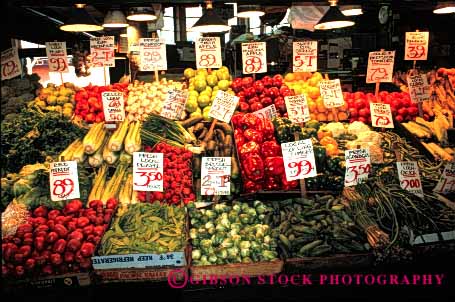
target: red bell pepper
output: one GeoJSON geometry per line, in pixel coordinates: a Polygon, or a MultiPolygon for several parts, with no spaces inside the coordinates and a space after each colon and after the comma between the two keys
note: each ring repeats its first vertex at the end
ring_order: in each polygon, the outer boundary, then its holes
{"type": "Polygon", "coordinates": [[[263,131],[264,140],[275,140],[274,135],[274,127],[272,121],[268,120],[269,119],[264,119],[263,122],[263,126],[262,133],[263,131]]]}
{"type": "Polygon", "coordinates": [[[257,130],[251,129],[246,129],[243,134],[244,134],[245,139],[248,141],[253,141],[259,144],[261,144],[263,141],[263,134],[257,130]]]}
{"type": "Polygon", "coordinates": [[[282,174],[282,180],[281,178],[282,184],[282,189],[285,190],[289,190],[297,188],[298,184],[298,181],[295,180],[291,181],[287,181],[286,176],[285,174],[282,174]]]}
{"type": "Polygon", "coordinates": [[[246,129],[252,129],[261,130],[262,128],[262,124],[261,119],[257,116],[251,113],[246,113],[248,114],[243,115],[239,122],[241,128],[246,129]]]}
{"type": "Polygon", "coordinates": [[[267,176],[265,182],[265,189],[269,191],[273,191],[281,189],[280,188],[280,183],[274,178],[276,177],[267,176]]]}
{"type": "Polygon", "coordinates": [[[267,157],[282,156],[282,153],[281,148],[276,141],[272,140],[271,141],[267,141],[262,144],[261,147],[261,153],[263,157],[267,157]]]}
{"type": "MultiPolygon", "coordinates": [[[[242,163],[242,167],[244,168],[245,174],[247,178],[255,182],[259,181],[259,180],[263,179],[264,175],[264,165],[263,161],[259,155],[258,153],[253,153],[243,158],[242,163]]],[[[246,145],[249,144],[248,142],[246,145]]]]}
{"type": "Polygon", "coordinates": [[[267,157],[265,160],[265,171],[266,175],[271,176],[280,176],[284,174],[285,172],[283,158],[279,156],[274,156],[276,157],[267,157]]]}
{"type": "Polygon", "coordinates": [[[253,141],[250,141],[250,142],[243,144],[240,148],[240,152],[239,150],[240,156],[240,157],[242,160],[247,158],[249,155],[254,154],[259,154],[260,152],[260,145],[257,143],[253,141]]]}
{"type": "Polygon", "coordinates": [[[244,189],[246,193],[253,193],[258,191],[262,189],[262,184],[260,183],[254,182],[251,180],[246,180],[244,183],[244,189]]]}

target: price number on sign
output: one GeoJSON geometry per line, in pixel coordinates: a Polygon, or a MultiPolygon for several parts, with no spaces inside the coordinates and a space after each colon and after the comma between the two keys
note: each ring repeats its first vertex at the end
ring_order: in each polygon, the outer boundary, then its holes
{"type": "Polygon", "coordinates": [[[201,55],[200,58],[199,62],[199,66],[204,67],[209,67],[215,64],[216,63],[216,59],[215,55],[211,54],[206,54],[208,55],[201,55]]]}
{"type": "Polygon", "coordinates": [[[401,187],[406,190],[408,189],[419,188],[421,187],[421,184],[419,179],[405,179],[401,181],[401,187]]]}
{"type": "Polygon", "coordinates": [[[150,52],[151,51],[147,51],[145,52],[144,53],[144,57],[151,61],[152,63],[156,63],[160,61],[161,59],[161,55],[158,51],[154,51],[150,52]]]}
{"type": "Polygon", "coordinates": [[[137,171],[136,174],[140,175],[138,176],[144,179],[144,183],[142,184],[135,182],[134,184],[137,186],[147,186],[153,181],[161,181],[163,178],[162,173],[154,171],[137,171]]]}
{"type": "Polygon", "coordinates": [[[372,73],[370,75],[370,80],[373,81],[379,81],[388,77],[387,69],[385,68],[373,68],[371,69],[372,73]]]}
{"type": "Polygon", "coordinates": [[[385,116],[383,116],[373,115],[374,120],[374,124],[379,127],[381,127],[386,126],[391,124],[391,121],[389,117],[385,116]]]}
{"type": "MultiPolygon", "coordinates": [[[[202,182],[202,187],[206,187],[204,188],[203,189],[203,195],[214,195],[216,191],[214,187],[211,185],[213,185],[212,181],[214,181],[212,177],[212,175],[207,175],[203,177],[202,182]]],[[[228,175],[220,175],[216,176],[219,182],[218,188],[224,188],[228,187],[228,184],[230,187],[230,176],[228,175]]]]}
{"type": "Polygon", "coordinates": [[[92,65],[95,67],[103,67],[105,62],[106,64],[110,59],[114,57],[114,51],[110,51],[106,50],[98,51],[96,50],[92,52],[92,65]],[[101,58],[97,57],[100,56],[101,56],[101,58]]]}
{"type": "Polygon", "coordinates": [[[408,46],[408,58],[413,59],[418,59],[423,57],[426,55],[426,51],[425,47],[421,45],[416,45],[418,46],[408,46]]]}
{"type": "Polygon", "coordinates": [[[74,190],[74,183],[72,179],[66,178],[64,179],[56,179],[53,183],[53,189],[52,194],[59,197],[60,198],[64,198],[70,195],[74,190]]]}
{"type": "Polygon", "coordinates": [[[109,113],[110,121],[123,121],[124,119],[122,114],[118,113],[109,113]]]}
{"type": "Polygon", "coordinates": [[[352,179],[345,178],[345,182],[348,183],[357,183],[359,179],[363,177],[358,177],[364,175],[363,178],[369,174],[371,170],[371,165],[369,164],[362,164],[360,165],[356,165],[348,167],[347,172],[348,175],[352,175],[352,179]]]}
{"type": "Polygon", "coordinates": [[[455,192],[455,179],[452,179],[444,178],[442,182],[440,192],[455,192]]]}
{"type": "Polygon", "coordinates": [[[313,65],[313,60],[317,59],[317,56],[311,56],[298,55],[294,56],[294,67],[299,68],[305,65],[308,67],[312,67],[313,65]]]}
{"type": "Polygon", "coordinates": [[[50,58],[49,61],[50,64],[52,64],[52,70],[56,71],[57,72],[62,72],[66,70],[67,68],[67,63],[65,59],[63,58],[50,58]]]}
{"type": "Polygon", "coordinates": [[[307,160],[303,160],[296,162],[292,162],[292,161],[288,163],[288,167],[292,169],[296,169],[294,175],[289,175],[292,177],[304,176],[309,174],[314,168],[311,162],[307,160]]]}
{"type": "Polygon", "coordinates": [[[246,73],[254,73],[259,71],[262,69],[263,63],[261,58],[257,56],[248,56],[245,61],[245,65],[244,70],[246,73]]]}
{"type": "Polygon", "coordinates": [[[303,105],[295,105],[290,108],[290,110],[292,115],[295,116],[301,116],[303,121],[304,118],[305,113],[306,115],[306,110],[305,110],[307,107],[303,105]]]}
{"type": "Polygon", "coordinates": [[[2,74],[3,77],[7,77],[17,72],[18,72],[18,66],[15,62],[11,60],[1,64],[2,74]]]}
{"type": "Polygon", "coordinates": [[[121,105],[120,100],[112,100],[111,102],[110,100],[109,106],[111,107],[118,108],[116,107],[121,107],[121,105]]]}

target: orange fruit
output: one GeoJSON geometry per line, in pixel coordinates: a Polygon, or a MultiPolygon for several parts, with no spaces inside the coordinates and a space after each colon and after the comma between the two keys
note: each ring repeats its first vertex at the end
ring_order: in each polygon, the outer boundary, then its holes
{"type": "Polygon", "coordinates": [[[321,79],[318,79],[313,76],[308,80],[308,85],[310,86],[317,87],[319,83],[319,80],[321,79]]]}
{"type": "Polygon", "coordinates": [[[348,120],[348,114],[346,112],[342,111],[338,112],[338,119],[341,121],[348,120]]]}
{"type": "Polygon", "coordinates": [[[332,144],[328,144],[325,146],[326,150],[326,155],[329,156],[333,156],[338,155],[339,151],[338,152],[338,147],[336,145],[332,144]]]}
{"type": "Polygon", "coordinates": [[[333,121],[334,119],[334,114],[332,112],[328,112],[327,115],[327,120],[329,121],[333,121]]]}
{"type": "Polygon", "coordinates": [[[317,111],[320,113],[325,113],[327,109],[326,108],[323,104],[317,104],[317,111]]]}
{"type": "Polygon", "coordinates": [[[323,113],[318,113],[317,116],[316,120],[321,121],[327,121],[327,116],[323,113]]]}
{"type": "Polygon", "coordinates": [[[293,73],[289,73],[285,75],[284,81],[291,82],[295,81],[296,78],[294,74],[293,73]]]}
{"type": "Polygon", "coordinates": [[[312,99],[316,99],[320,96],[320,92],[319,88],[315,87],[311,87],[311,86],[307,88],[308,92],[308,96],[312,98],[312,99]]]}
{"type": "Polygon", "coordinates": [[[316,103],[312,101],[308,101],[308,105],[310,113],[311,112],[315,112],[317,111],[317,107],[316,103]]]}
{"type": "Polygon", "coordinates": [[[315,113],[310,113],[310,119],[313,120],[317,120],[317,114],[315,113]]]}
{"type": "Polygon", "coordinates": [[[344,104],[342,106],[338,107],[338,110],[341,111],[347,111],[348,109],[347,103],[345,101],[344,104]]]}

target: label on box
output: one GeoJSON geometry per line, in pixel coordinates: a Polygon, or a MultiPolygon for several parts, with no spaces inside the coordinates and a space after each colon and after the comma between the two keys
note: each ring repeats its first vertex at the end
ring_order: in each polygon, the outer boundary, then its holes
{"type": "Polygon", "coordinates": [[[62,162],[52,162],[50,165],[50,171],[49,175],[50,179],[50,188],[51,200],[54,201],[69,200],[73,199],[80,198],[78,175],[77,162],[75,161],[64,161],[62,162]]]}
{"type": "Polygon", "coordinates": [[[455,240],[455,231],[448,231],[444,232],[441,232],[442,239],[446,241],[455,240]]]}
{"type": "Polygon", "coordinates": [[[298,123],[297,124],[309,121],[311,119],[308,105],[306,97],[303,93],[302,95],[290,96],[285,96],[285,102],[289,119],[294,123],[298,123]]]}
{"type": "Polygon", "coordinates": [[[217,94],[213,101],[212,105],[209,112],[209,117],[228,123],[229,123],[235,110],[237,106],[239,101],[239,97],[232,95],[221,90],[218,90],[217,94]]]}
{"type": "Polygon", "coordinates": [[[377,103],[370,103],[370,110],[372,125],[373,127],[388,128],[394,128],[393,120],[391,111],[390,106],[389,104],[377,103]]]}
{"type": "Polygon", "coordinates": [[[140,38],[139,41],[140,63],[140,71],[146,71],[163,70],[167,70],[166,44],[164,39],[154,38],[140,38]]]}
{"type": "Polygon", "coordinates": [[[343,94],[341,88],[340,79],[336,79],[334,80],[321,80],[319,86],[320,90],[320,94],[323,100],[325,107],[329,109],[339,107],[344,105],[344,101],[343,94]]]}
{"type": "Polygon", "coordinates": [[[394,63],[395,51],[377,51],[375,52],[370,52],[369,54],[367,72],[366,79],[366,83],[388,82],[392,82],[393,72],[394,63]]]}
{"type": "Polygon", "coordinates": [[[422,186],[418,167],[417,162],[413,161],[409,161],[405,162],[397,162],[398,175],[400,181],[400,185],[403,189],[423,198],[424,194],[422,186]]]}
{"type": "Polygon", "coordinates": [[[296,42],[293,42],[293,72],[313,72],[317,71],[317,67],[318,51],[317,41],[300,41],[296,42]]]}
{"type": "Polygon", "coordinates": [[[179,120],[182,115],[183,110],[184,112],[186,102],[188,98],[188,93],[189,92],[175,89],[173,89],[168,91],[165,101],[163,103],[163,107],[160,115],[167,118],[174,120],[179,120]]]}
{"type": "Polygon", "coordinates": [[[20,60],[18,55],[18,51],[17,48],[11,48],[1,52],[1,80],[5,80],[13,78],[21,75],[22,68],[20,60]]]}
{"type": "Polygon", "coordinates": [[[231,168],[231,157],[202,157],[201,170],[201,195],[230,195],[230,186],[231,168]]]}
{"type": "Polygon", "coordinates": [[[124,121],[125,117],[124,100],[124,96],[122,92],[110,91],[106,91],[101,94],[102,96],[103,110],[106,123],[107,122],[119,122],[124,121]]]}
{"type": "Polygon", "coordinates": [[[220,42],[220,37],[201,37],[196,40],[195,46],[196,64],[198,69],[207,68],[220,68],[222,65],[221,47],[220,42]]]}
{"type": "Polygon", "coordinates": [[[286,176],[287,181],[290,181],[299,179],[303,179],[316,176],[317,175],[313,145],[311,139],[306,139],[293,142],[286,143],[282,143],[281,146],[282,150],[286,176]]]}
{"type": "Polygon", "coordinates": [[[455,192],[455,162],[449,162],[451,163],[447,163],[442,174],[440,179],[433,191],[443,193],[455,192]]]}
{"type": "Polygon", "coordinates": [[[115,67],[115,47],[114,36],[102,36],[98,37],[90,38],[91,63],[93,67],[115,67]]]}
{"type": "Polygon", "coordinates": [[[148,267],[171,266],[181,266],[185,265],[185,260],[183,252],[171,252],[173,253],[157,254],[135,254],[121,255],[99,256],[95,256],[91,257],[94,270],[101,269],[128,268],[144,268],[148,267]]]}
{"type": "Polygon", "coordinates": [[[69,72],[66,46],[66,42],[46,42],[46,53],[48,58],[48,62],[49,72],[58,72],[67,73],[69,72]]]}
{"type": "Polygon", "coordinates": [[[252,113],[255,115],[261,118],[271,120],[276,117],[277,113],[276,106],[273,104],[261,109],[254,112],[252,113]]]}
{"type": "Polygon", "coordinates": [[[266,46],[266,42],[253,42],[251,43],[242,43],[242,58],[243,74],[263,73],[267,72],[267,65],[266,46]]]}
{"type": "Polygon", "coordinates": [[[429,37],[429,32],[406,32],[405,43],[405,60],[427,60],[428,51],[429,37]]]}
{"type": "Polygon", "coordinates": [[[133,191],[154,191],[163,192],[163,154],[161,153],[133,152],[133,191]]]}
{"type": "Polygon", "coordinates": [[[354,186],[367,180],[368,176],[371,171],[370,153],[368,149],[354,149],[352,150],[346,150],[345,153],[346,168],[344,186],[346,187],[350,186],[354,186]]]}
{"type": "Polygon", "coordinates": [[[426,76],[427,75],[421,74],[418,75],[412,76],[408,76],[407,79],[409,90],[410,97],[413,102],[416,103],[422,102],[430,99],[430,87],[428,84],[426,76]]]}

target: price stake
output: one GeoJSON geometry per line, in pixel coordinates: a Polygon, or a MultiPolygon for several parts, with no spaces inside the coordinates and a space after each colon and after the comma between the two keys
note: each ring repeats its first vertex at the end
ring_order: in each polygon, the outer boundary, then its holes
{"type": "Polygon", "coordinates": [[[195,46],[196,64],[198,69],[207,68],[220,68],[222,65],[221,47],[220,42],[220,37],[201,37],[196,40],[195,46]]]}
{"type": "Polygon", "coordinates": [[[306,139],[293,142],[286,143],[282,143],[281,146],[282,150],[286,176],[287,181],[290,181],[299,179],[303,179],[316,176],[317,175],[316,168],[313,146],[311,139],[306,139]]]}
{"type": "Polygon", "coordinates": [[[257,111],[253,112],[253,114],[261,118],[271,120],[277,116],[277,112],[276,108],[274,104],[271,105],[257,111]]]}
{"type": "Polygon", "coordinates": [[[46,42],[46,53],[48,58],[49,66],[49,72],[56,72],[67,73],[69,72],[67,54],[66,46],[66,42],[46,42]]]}
{"type": "Polygon", "coordinates": [[[124,100],[124,96],[122,92],[118,92],[112,91],[110,92],[106,91],[102,93],[102,99],[104,115],[106,122],[119,122],[124,121],[125,117],[124,100]]]}
{"type": "Polygon", "coordinates": [[[167,118],[175,120],[179,120],[185,107],[186,102],[188,98],[188,93],[189,92],[175,89],[173,89],[168,91],[165,101],[163,103],[163,107],[160,115],[167,118]]]}
{"type": "Polygon", "coordinates": [[[267,72],[267,65],[266,46],[266,42],[254,42],[250,43],[242,43],[242,53],[243,73],[246,74],[264,73],[267,72]]]}
{"type": "Polygon", "coordinates": [[[420,75],[408,76],[407,79],[409,90],[409,92],[411,100],[415,103],[419,103],[424,101],[429,100],[430,96],[430,87],[428,84],[426,76],[423,74],[418,74],[420,75]]]}
{"type": "Polygon", "coordinates": [[[405,60],[414,60],[412,61],[421,60],[427,60],[428,51],[429,37],[429,32],[423,32],[418,31],[414,32],[406,32],[405,41],[405,60]]]}
{"type": "Polygon", "coordinates": [[[330,109],[343,106],[344,104],[344,100],[341,88],[340,79],[336,79],[334,80],[321,80],[319,86],[321,95],[323,99],[324,104],[326,108],[330,109]]]}
{"type": "Polygon", "coordinates": [[[318,50],[317,41],[301,41],[297,42],[293,42],[293,72],[317,72],[317,58],[318,50]]]}
{"type": "Polygon", "coordinates": [[[413,161],[405,162],[397,162],[398,175],[400,181],[400,185],[403,189],[423,198],[424,194],[422,186],[418,167],[417,162],[413,161]]]}
{"type": "Polygon", "coordinates": [[[373,127],[386,128],[394,128],[393,120],[391,111],[390,106],[389,104],[375,103],[370,103],[370,109],[372,124],[373,127]]]}
{"type": "Polygon", "coordinates": [[[443,193],[455,192],[455,162],[449,162],[451,163],[447,163],[439,181],[433,191],[443,193]]]}
{"type": "Polygon", "coordinates": [[[224,122],[229,123],[239,101],[239,97],[229,94],[219,89],[216,96],[214,99],[208,115],[216,120],[220,120],[224,122]]]}
{"type": "Polygon", "coordinates": [[[1,80],[5,80],[13,78],[17,76],[20,76],[22,72],[22,68],[17,49],[15,48],[11,48],[1,52],[1,80]]]}
{"type": "Polygon", "coordinates": [[[201,195],[230,195],[231,164],[231,157],[202,157],[201,180],[201,195]]]}
{"type": "Polygon", "coordinates": [[[140,71],[168,70],[167,69],[166,44],[164,39],[154,38],[139,38],[140,63],[140,71]]]}
{"type": "Polygon", "coordinates": [[[90,38],[91,63],[95,67],[115,67],[115,47],[114,36],[102,36],[98,37],[90,38]]]}
{"type": "Polygon", "coordinates": [[[303,93],[302,95],[290,96],[285,96],[285,102],[288,114],[289,119],[294,123],[298,124],[309,121],[311,119],[308,105],[306,97],[303,93]]]}
{"type": "Polygon", "coordinates": [[[54,201],[68,200],[73,199],[80,198],[78,175],[77,165],[77,161],[66,161],[62,162],[52,162],[50,165],[50,188],[51,200],[54,201]]]}
{"type": "Polygon", "coordinates": [[[345,153],[346,164],[345,181],[344,183],[345,187],[354,186],[366,180],[371,170],[370,153],[368,149],[355,149],[351,150],[346,150],[345,153]]]}
{"type": "Polygon", "coordinates": [[[161,153],[133,152],[133,191],[154,191],[163,192],[163,154],[161,153]]]}
{"type": "Polygon", "coordinates": [[[393,72],[394,63],[395,51],[378,51],[369,53],[368,64],[366,79],[366,83],[392,82],[393,72]]]}

